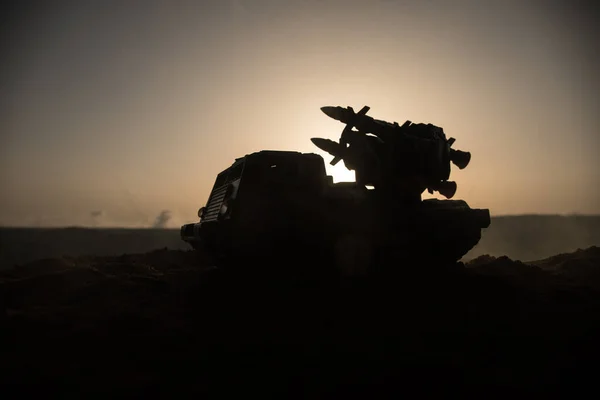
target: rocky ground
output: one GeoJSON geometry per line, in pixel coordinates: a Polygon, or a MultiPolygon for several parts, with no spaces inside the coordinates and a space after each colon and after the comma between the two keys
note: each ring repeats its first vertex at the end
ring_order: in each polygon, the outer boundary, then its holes
{"type": "MultiPolygon", "coordinates": [[[[524,263],[504,257],[481,256],[463,265],[441,268],[414,263],[397,267],[395,274],[382,278],[350,280],[306,278],[269,278],[252,273],[229,274],[213,268],[199,254],[190,251],[160,250],[142,254],[113,257],[63,257],[35,261],[0,272],[2,386],[17,396],[38,392],[48,397],[78,398],[85,395],[189,397],[207,393],[253,393],[318,398],[348,394],[364,396],[446,393],[489,397],[516,394],[562,394],[570,396],[586,391],[589,397],[596,390],[600,312],[600,248],[592,247],[538,261],[524,263]]],[[[292,260],[282,260],[282,268],[292,260]]]]}

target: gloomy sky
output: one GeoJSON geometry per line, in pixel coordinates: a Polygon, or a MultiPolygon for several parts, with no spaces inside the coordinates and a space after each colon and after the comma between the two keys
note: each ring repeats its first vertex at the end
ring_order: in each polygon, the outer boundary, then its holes
{"type": "MultiPolygon", "coordinates": [[[[599,47],[594,39],[598,15],[593,2],[463,0],[379,1],[276,0],[232,1],[83,1],[21,2],[3,11],[0,110],[0,225],[54,226],[69,225],[126,226],[173,226],[196,220],[196,210],[205,203],[216,174],[241,156],[261,149],[310,151],[323,155],[327,164],[332,158],[312,145],[310,137],[337,139],[344,125],[325,116],[318,108],[327,105],[371,106],[370,115],[378,119],[432,123],[441,127],[457,141],[454,147],[472,152],[472,163],[464,170],[453,170],[451,178],[459,183],[456,198],[465,199],[472,207],[489,208],[493,214],[550,213],[600,214],[599,109],[599,47]]],[[[339,180],[351,178],[341,163],[328,170],[339,180]]]]}

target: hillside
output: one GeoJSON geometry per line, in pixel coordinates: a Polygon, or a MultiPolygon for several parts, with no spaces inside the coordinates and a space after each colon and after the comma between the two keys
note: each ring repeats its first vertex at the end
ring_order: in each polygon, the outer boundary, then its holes
{"type": "Polygon", "coordinates": [[[592,246],[600,245],[600,216],[578,216],[542,215],[523,215],[519,216],[499,216],[493,217],[490,227],[484,230],[480,243],[464,258],[471,259],[484,254],[499,256],[505,255],[511,258],[526,261],[531,261],[549,257],[558,253],[572,252],[580,248],[586,248],[592,246]]]}

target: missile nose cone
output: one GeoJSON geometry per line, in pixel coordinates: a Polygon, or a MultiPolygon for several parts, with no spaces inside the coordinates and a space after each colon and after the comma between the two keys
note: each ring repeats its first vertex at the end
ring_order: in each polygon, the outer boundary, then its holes
{"type": "Polygon", "coordinates": [[[321,111],[331,118],[336,119],[336,108],[333,106],[323,106],[325,107],[321,107],[321,111]]]}
{"type": "Polygon", "coordinates": [[[323,147],[326,147],[326,140],[322,138],[310,138],[311,142],[318,147],[318,148],[323,149],[323,147]]]}
{"type": "Polygon", "coordinates": [[[320,138],[311,138],[310,141],[318,147],[324,149],[322,148],[327,148],[331,146],[332,141],[328,139],[320,138]]]}
{"type": "Polygon", "coordinates": [[[311,138],[311,142],[315,145],[322,150],[334,155],[338,154],[341,150],[340,146],[338,143],[328,139],[320,138],[311,138]]]}

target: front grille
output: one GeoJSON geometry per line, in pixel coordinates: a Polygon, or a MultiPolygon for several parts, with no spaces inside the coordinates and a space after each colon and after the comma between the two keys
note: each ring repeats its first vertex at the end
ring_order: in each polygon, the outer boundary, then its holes
{"type": "Polygon", "coordinates": [[[217,220],[218,215],[224,200],[228,185],[241,177],[244,163],[240,162],[219,174],[217,178],[212,192],[207,203],[205,213],[202,222],[208,222],[217,220]]]}
{"type": "Polygon", "coordinates": [[[224,199],[227,187],[227,184],[215,189],[212,193],[207,204],[205,213],[203,218],[203,222],[213,221],[216,220],[224,199]]]}

